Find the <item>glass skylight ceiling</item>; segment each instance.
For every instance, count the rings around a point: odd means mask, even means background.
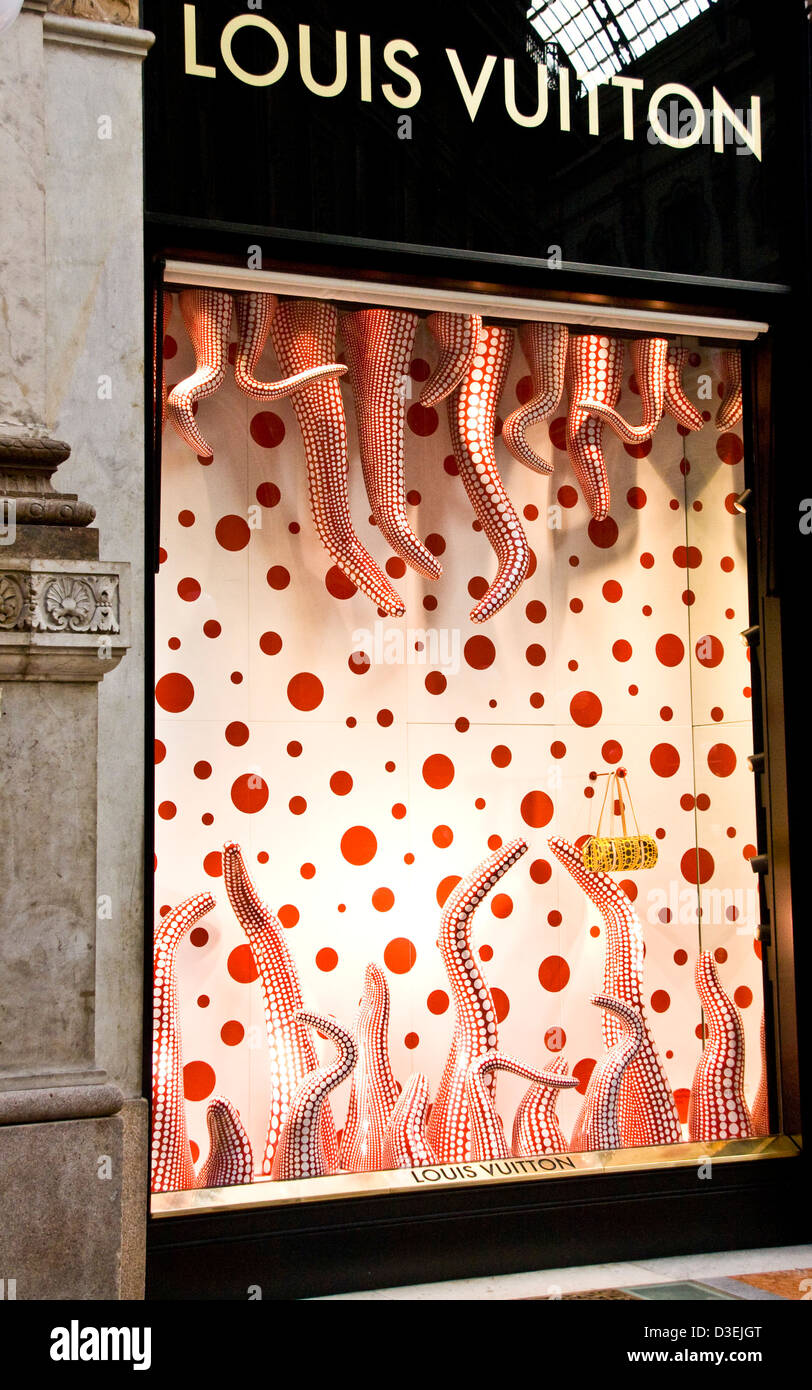
[[[708,9],[717,0],[546,0],[531,5],[527,15],[533,27],[544,42],[555,41],[560,44],[587,90],[606,80]]]

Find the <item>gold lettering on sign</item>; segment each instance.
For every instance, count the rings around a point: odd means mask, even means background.
[[[536,111],[531,117],[519,112],[516,104],[515,83],[515,63],[513,59],[504,59],[504,86],[506,110],[511,119],[518,125],[530,128],[539,126],[546,119],[548,108],[548,76],[546,66],[540,63],[536,65],[538,94]]]
[[[249,85],[259,87],[270,86],[279,80],[284,74],[288,66],[289,56],[287,44],[280,30],[268,20],[259,15],[237,15],[226,24],[221,36],[221,51],[224,62],[231,73],[241,81]],[[277,59],[275,64],[268,72],[261,74],[251,73],[238,64],[233,55],[232,48],[234,38],[239,31],[246,28],[257,28],[268,34],[272,39],[277,49]]]
[[[347,36],[345,31],[336,31],[336,77],[332,83],[324,84],[317,82],[312,74],[310,26],[301,24],[299,28],[299,63],[301,76],[305,86],[316,95],[324,97],[332,97],[342,93],[347,82]]]
[[[472,122],[474,121],[497,60],[496,55],[488,55],[483,64],[474,89],[470,87],[457,53],[455,49],[446,49],[446,53],[470,118]]]
[[[197,60],[196,7],[191,4],[184,4],[184,11],[185,72],[189,75],[211,78],[216,78],[216,69],[212,66],[199,64]]]
[[[687,148],[701,140],[705,127],[705,112],[698,97],[690,88],[678,83],[666,83],[657,88],[649,103],[648,115],[649,123],[659,141],[673,148]],[[672,135],[662,121],[658,107],[665,97],[672,95],[684,98],[694,111],[695,120],[692,128],[679,135]]]
[[[386,44],[383,55],[386,65],[395,75],[404,79],[409,87],[409,95],[402,97],[397,95],[390,83],[382,84],[382,92],[391,105],[403,109],[416,105],[421,95],[421,84],[413,72],[397,61],[396,54],[403,53],[412,58],[418,56],[418,49],[407,40],[393,39]]]

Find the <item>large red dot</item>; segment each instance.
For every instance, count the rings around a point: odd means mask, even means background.
[[[440,907],[443,907],[446,901],[461,880],[460,875],[449,875],[442,879],[437,888],[436,893],[436,898]]]
[[[268,571],[266,577],[268,585],[277,592],[283,590],[290,584],[290,572],[283,566],[277,565],[271,567]]]
[[[395,898],[394,893],[387,887],[380,887],[373,891],[371,899],[373,907],[380,912],[385,912],[390,910],[394,906]]]
[[[698,640],[695,648],[697,659],[702,666],[709,668],[714,668],[720,664],[724,655],[724,647],[720,639],[712,635],[705,635]]]
[[[513,902],[511,897],[507,894],[503,893],[498,893],[491,900],[491,911],[494,916],[499,919],[504,919],[511,915],[513,908]]]
[[[633,649],[628,640],[624,639],[618,639],[613,643],[612,650],[613,657],[620,662],[626,662],[631,658]]]
[[[249,945],[245,943],[234,948],[229,954],[227,962],[227,969],[230,976],[237,982],[246,984],[251,983],[258,978],[258,970]]]
[[[390,941],[384,949],[383,956],[385,965],[393,974],[406,974],[415,964],[417,952],[413,942],[407,938],[399,937]]]
[[[538,972],[540,983],[545,990],[552,992],[560,992],[567,984],[570,977],[570,969],[565,959],[557,954],[544,958]]]
[[[264,507],[271,508],[277,505],[282,497],[278,487],[274,482],[266,481],[259,484],[256,490],[256,497],[258,502]]]
[[[435,789],[444,789],[453,781],[455,773],[454,763],[445,754],[432,754],[424,762],[422,770],[422,776],[427,785]]]
[[[677,634],[664,634],[657,641],[655,649],[657,657],[660,663],[668,667],[674,667],[681,662],[684,656],[684,644]]]
[[[222,877],[222,851],[211,851],[205,855],[203,862],[204,873],[212,877]]]
[[[180,673],[169,673],[158,680],[155,691],[157,703],[167,712],[181,712],[187,709],[193,701],[195,692],[192,682],[184,675]]]
[[[723,463],[730,465],[736,465],[742,460],[744,451],[742,440],[735,434],[727,432],[720,435],[716,442],[716,453]]]
[[[496,653],[495,646],[491,639],[483,635],[476,635],[467,640],[464,647],[464,656],[467,663],[474,669],[481,670],[489,668],[493,663]]]
[[[590,1078],[596,1064],[595,1059],[588,1058],[584,1058],[575,1063],[572,1069],[572,1075],[578,1078],[577,1094],[585,1095]]]
[[[670,1006],[671,1000],[667,991],[660,989],[653,992],[651,996],[651,1006],[654,1012],[661,1013],[666,1012]]]
[[[588,534],[592,544],[601,549],[611,548],[616,543],[618,536],[618,526],[612,517],[606,517],[603,521],[598,521],[594,519],[590,520],[588,527]]]
[[[491,752],[491,761],[496,767],[503,768],[508,766],[512,759],[512,754],[510,749],[505,745],[496,745]]]
[[[278,446],[285,439],[285,425],[281,418],[272,411],[261,411],[254,414],[250,424],[250,433],[253,440],[262,447],[271,449]]]
[[[504,991],[497,987],[493,987],[491,991],[497,1022],[502,1023],[507,1016],[510,1010],[510,1001],[508,996]]]
[[[258,773],[246,773],[237,778],[231,786],[231,799],[236,808],[246,814],[253,814],[262,810],[267,803],[269,795],[268,785]]]
[[[346,795],[352,790],[353,784],[352,776],[347,771],[339,770],[332,774],[330,778],[330,787],[334,794],[340,796]]]
[[[243,723],[239,721],[234,721],[227,726],[225,732],[226,741],[233,746],[242,746],[248,741],[249,735],[248,727]]]
[[[439,989],[431,992],[427,999],[427,1006],[429,1011],[433,1014],[440,1015],[447,1011],[449,1004],[449,997],[445,991]]]
[[[707,761],[710,771],[718,777],[727,777],[735,770],[737,763],[736,753],[728,744],[720,743],[712,746],[707,755]]]
[[[521,815],[526,824],[535,829],[541,828],[549,823],[554,813],[554,807],[551,798],[541,790],[532,790],[523,797],[520,808]]]
[[[250,530],[244,518],[236,515],[226,515],[217,522],[215,529],[215,536],[221,547],[229,551],[238,551],[246,547],[250,539]]]
[[[300,914],[298,908],[292,904],[283,904],[278,910],[277,916],[283,927],[287,929],[291,929],[296,926],[300,918]]]
[[[310,672],[300,672],[291,678],[287,687],[288,700],[294,708],[303,711],[311,711],[320,705],[324,697],[324,688],[320,679]]]
[[[678,771],[680,764],[680,756],[678,750],[672,745],[668,743],[662,743],[656,745],[652,750],[650,756],[650,764],[654,772],[661,777],[671,777]]]
[[[259,640],[260,648],[264,654],[271,656],[278,654],[282,647],[282,638],[275,632],[269,631],[262,634]]]
[[[574,723],[582,727],[592,727],[599,721],[602,715],[602,704],[597,695],[589,691],[580,691],[573,696],[570,702],[570,713]]]
[[[347,862],[356,866],[361,866],[371,862],[377,851],[377,839],[373,832],[365,826],[358,825],[349,828],[341,838],[341,853]]]
[[[681,872],[686,881],[692,884],[704,884],[712,877],[715,867],[713,856],[705,848],[692,848],[684,853],[680,862]]]
[[[221,1038],[224,1044],[228,1046],[237,1046],[242,1040],[245,1033],[244,1025],[236,1020],[229,1020],[221,1027],[220,1034]]]
[[[332,971],[338,965],[338,954],[332,947],[325,947],[318,951],[315,958],[315,962],[319,970],[326,972]]]
[[[340,600],[345,600],[354,596],[357,592],[357,587],[338,566],[334,565],[326,573],[324,582],[329,593],[334,597]]]
[[[414,434],[421,437],[428,437],[436,431],[439,421],[438,412],[432,407],[426,407],[416,401],[407,411],[407,422],[409,427]]]
[[[200,583],[193,577],[181,578],[177,586],[177,591],[180,598],[187,602],[193,602],[199,597],[202,591]]]
[[[532,862],[529,869],[530,876],[532,881],[538,884],[544,884],[551,878],[552,870],[550,863],[543,859],[539,859]]]
[[[183,1078],[184,1098],[190,1101],[196,1101],[203,1100],[211,1094],[216,1084],[216,1075],[213,1068],[205,1061],[196,1060],[188,1063],[183,1067]]]

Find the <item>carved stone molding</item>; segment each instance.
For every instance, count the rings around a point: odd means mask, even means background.
[[[90,504],[79,501],[77,495],[57,492],[52,485],[53,473],[70,454],[70,446],[62,441],[40,436],[2,433],[0,437],[0,522],[14,521],[17,525],[52,525],[85,527],[95,518],[95,509]]]
[[[94,633],[120,633],[119,575],[114,572],[102,573],[27,572],[0,568],[0,631]]]
[[[98,681],[119,662],[128,646],[128,599],[124,589],[130,569],[126,564],[91,561],[64,561],[4,558],[0,550],[0,680]]]
[[[97,22],[105,22],[133,27],[138,27],[139,11],[138,0],[50,0],[48,11],[55,14],[74,17]]]

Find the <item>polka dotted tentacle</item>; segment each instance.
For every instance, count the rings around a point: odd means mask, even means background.
[[[688,398],[682,384],[682,376],[689,357],[688,350],[672,343],[668,350],[666,362],[666,382],[664,400],[665,411],[682,427],[692,432],[701,430],[705,422],[701,413]]]
[[[471,1125],[466,1092],[466,1075],[471,1062],[497,1047],[496,1012],[491,994],[474,960],[471,948],[471,935],[475,910],[497,883],[528,849],[524,839],[515,839],[498,849],[457,885],[445,903],[441,919],[439,946],[453,996],[455,1019],[453,1041],[429,1120],[427,1139],[441,1162],[458,1162],[467,1160]],[[493,1096],[495,1089],[495,1078],[490,1074],[484,1083]]]
[[[501,1119],[494,1106],[491,1091],[486,1087],[485,1078],[499,1068],[537,1083],[542,1081],[545,1074],[510,1056],[492,1051],[473,1060],[470,1065],[466,1077],[466,1097],[471,1127],[470,1157],[472,1161],[481,1161],[503,1159],[511,1155]],[[577,1079],[573,1079],[573,1084],[577,1084]]]
[[[437,1162],[437,1157],[429,1144],[425,1133],[429,1099],[428,1081],[422,1073],[412,1073],[391,1114],[384,1141],[381,1166],[385,1169],[430,1166]]]
[[[364,479],[373,517],[391,548],[417,572],[431,579],[439,578],[443,566],[411,530],[405,509],[404,457],[405,385],[408,378],[418,316],[405,310],[376,308],[341,314],[341,325],[350,366],[359,434],[359,443]]]
[[[665,405],[665,392],[669,343],[667,339],[659,337],[636,338],[631,345],[635,374],[641,399],[643,419],[639,425],[630,425],[613,407],[597,402],[583,402],[583,408],[589,409],[599,418],[605,421],[625,443],[633,443],[646,441],[652,438],[662,418]]]
[[[496,409],[506,380],[513,344],[513,330],[491,326],[483,328],[478,341],[478,351],[463,382],[448,399],[448,417],[454,454],[461,479],[484,532],[497,557],[498,567],[495,579],[470,614],[471,622],[483,623],[508,603],[525,579],[529,566],[529,548],[523,528],[506,492],[496,464],[494,442]]]
[[[388,1035],[390,1004],[389,989],[383,973],[373,962],[366,967],[364,991],[354,1034],[358,1052],[358,1061],[353,1073],[348,1111],[339,1152],[339,1166],[346,1171],[358,1172],[375,1170],[381,1168],[385,1132],[397,1099],[397,1088],[392,1072],[388,1049]]]
[[[209,1156],[197,1175],[195,1186],[201,1188],[213,1188],[250,1183],[253,1177],[253,1156],[250,1141],[242,1124],[239,1112],[229,1099],[217,1096],[213,1098],[207,1109],[206,1118],[210,1141]]]
[[[292,403],[302,434],[307,466],[311,513],[319,539],[335,564],[377,607],[396,617],[405,613],[405,605],[354,530],[349,511],[347,471],[347,434],[343,401],[336,378],[317,381],[293,396]],[[335,354],[338,314],[330,303],[301,299],[281,302],[269,326],[273,345],[281,368],[290,375],[301,375],[314,368],[330,364]]]
[[[466,315],[447,312],[439,312],[427,316],[426,325],[440,348],[440,358],[424,388],[419,399],[422,406],[433,407],[443,401],[460,383],[466,374],[476,353],[477,344],[483,321],[479,315]]]
[[[299,1010],[296,1015],[297,1026],[314,1028],[332,1040],[338,1049],[338,1058],[329,1066],[316,1069],[304,1078],[292,1100],[274,1157],[272,1175],[275,1180],[290,1180],[323,1175],[335,1171],[337,1161],[328,1157],[322,1145],[322,1115],[329,1093],[344,1081],[357,1063],[357,1047],[352,1035],[333,1019],[314,1012]]]
[[[623,1080],[619,1106],[619,1123],[624,1145],[631,1147],[681,1141],[679,1118],[669,1082],[650,1029],[643,1000],[643,940],[641,923],[627,896],[608,874],[585,869],[579,850],[561,837],[548,840],[551,850],[598,909],[605,924],[607,944],[604,977],[604,993],[618,998],[634,1009],[642,1020],[643,1042]],[[619,1039],[622,1029],[610,1010],[603,1015],[604,1044],[610,1049]]]
[[[195,353],[196,369],[194,373],[176,385],[167,399],[167,414],[175,429],[199,457],[213,459],[213,450],[197,428],[193,411],[196,402],[215,393],[225,380],[228,362],[227,354],[233,307],[232,297],[228,292],[206,289],[181,290],[179,299],[182,316]]]
[[[182,1072],[182,1057],[177,998],[176,958],[178,946],[194,925],[214,908],[215,901],[211,893],[201,893],[187,899],[161,919],[155,930],[154,959],[152,1128],[151,1182],[153,1192],[186,1190],[195,1186],[194,1172],[187,1133]]]
[[[222,861],[225,886],[234,913],[246,933],[259,976],[263,995],[271,1074],[269,1118],[262,1165],[262,1174],[271,1174],[283,1124],[302,1079],[319,1065],[314,1045],[306,1027],[296,1021],[302,1006],[302,996],[296,968],[279,922],[259,897],[247,873],[239,846],[231,841],[224,846]],[[338,1151],[336,1132],[329,1105],[324,1105],[320,1118],[325,1156],[331,1168],[337,1167]]]
[[[567,1075],[568,1064],[560,1053],[540,1075],[541,1079],[530,1087],[520,1102],[514,1118],[512,1138],[512,1154],[516,1157],[530,1157],[540,1154],[564,1152],[568,1146],[555,1109],[561,1090],[578,1086],[578,1077]]]
[[[613,1149],[625,1146],[621,1134],[618,1115],[621,1086],[628,1067],[642,1046],[644,1034],[643,1022],[637,1010],[608,994],[591,995],[590,1002],[610,1013],[618,1020],[621,1036],[611,1049],[598,1061],[590,1078],[583,1107],[576,1124],[570,1146],[572,1152]]]
[[[765,1017],[762,1011],[760,1030],[760,1045],[761,1067],[759,1081],[751,1113],[753,1135],[758,1136],[766,1135],[770,1133],[768,1102],[768,1079],[766,1045]]]
[[[751,1137],[753,1131],[750,1115],[744,1099],[744,1072],[745,1050],[743,1022],[738,1008],[722,989],[712,951],[702,951],[699,956],[696,969],[696,986],[706,1017],[709,1036],[695,1074],[691,1092],[688,1121],[690,1139],[698,1142]]]
[[[503,424],[502,439],[511,455],[535,471],[550,474],[554,466],[536,454],[526,441],[527,430],[533,425],[549,417],[557,409],[562,397],[565,380],[569,333],[567,325],[535,322],[522,324],[518,331],[519,341],[531,372],[533,394],[530,400],[509,415]]]
[[[567,449],[570,460],[586,501],[596,521],[606,520],[610,507],[610,491],[603,450],[604,422],[593,413],[595,403],[612,408],[616,406],[622,384],[623,342],[603,335],[570,335],[567,370],[569,393],[569,406],[567,416]]]
[[[236,295],[236,306],[239,335],[235,364],[235,381],[243,392],[254,399],[272,401],[287,397],[315,382],[344,375],[347,370],[346,366],[335,362],[316,364],[295,372],[280,381],[271,383],[256,380],[255,371],[267,341],[273,319],[278,309],[278,299],[274,294],[247,292]]]
[[[715,426],[719,431],[731,429],[741,421],[743,413],[743,399],[741,354],[739,349],[723,349],[720,354],[723,395],[715,420]]]

